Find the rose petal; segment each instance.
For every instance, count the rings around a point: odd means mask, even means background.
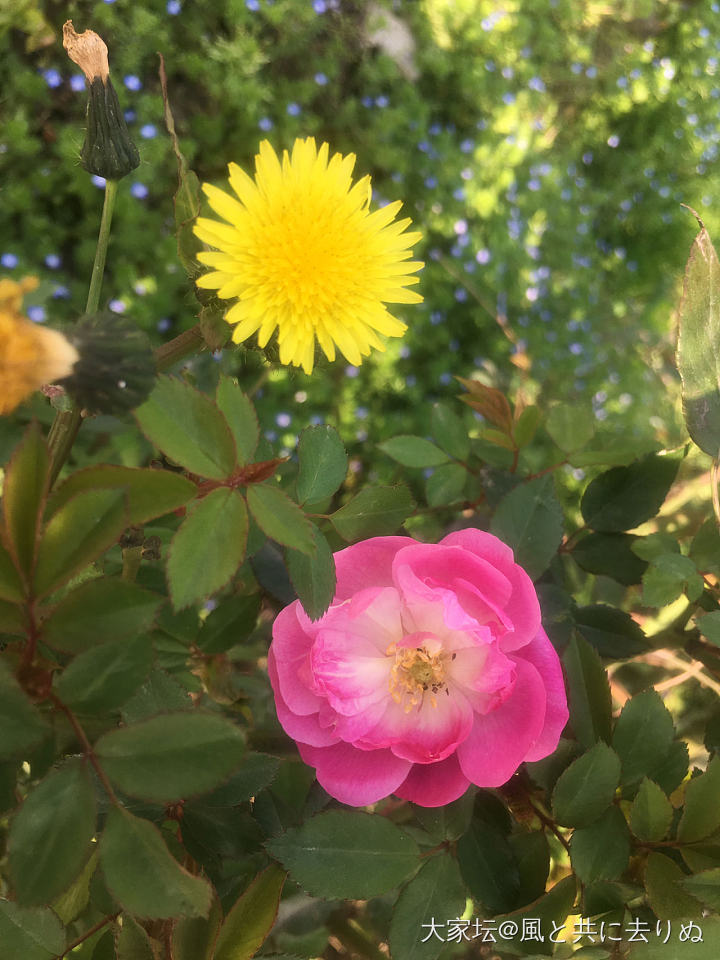
[[[368,587],[385,586],[392,586],[392,561],[398,550],[407,545],[417,543],[411,537],[376,537],[358,543],[334,553],[337,581],[334,603],[350,598],[359,591]]]
[[[355,806],[363,806],[374,803],[390,795],[406,778],[411,766],[409,762],[396,757],[390,750],[362,751],[344,742],[332,746],[321,748],[297,744],[303,761],[315,768],[318,782],[333,797],[343,803]]]
[[[340,738],[331,726],[321,727],[319,720],[319,716],[317,712],[307,715],[299,715],[290,710],[283,697],[278,677],[277,665],[271,649],[268,655],[268,673],[275,696],[275,703],[278,719],[285,732],[294,740],[320,747],[328,746],[338,742]]]
[[[534,761],[544,758],[554,751],[569,717],[564,680],[559,656],[542,628],[533,641],[521,649],[517,656],[530,662],[538,671],[542,677],[545,685],[547,700],[544,726],[536,743],[529,751],[524,760]]]
[[[442,761],[430,764],[414,764],[406,779],[394,792],[399,798],[410,801],[424,807],[438,807],[452,802],[464,794],[470,784],[468,778],[463,774],[456,755],[454,754]]]
[[[457,753],[461,768],[470,781],[481,787],[496,787],[506,783],[531,751],[538,739],[543,728],[546,708],[546,696],[544,683],[536,668],[528,662],[518,658],[516,664],[517,669],[515,686],[512,694],[496,709],[485,715],[476,714],[473,727],[469,735],[459,747]]]

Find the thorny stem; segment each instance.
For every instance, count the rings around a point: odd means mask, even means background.
[[[164,371],[186,357],[195,353],[204,344],[204,340],[199,322],[192,327],[156,349],[154,355],[158,372]]]
[[[93,314],[97,312],[99,304],[114,206],[119,182],[115,180],[106,180],[103,209],[86,307],[86,314]],[[74,402],[70,410],[57,412],[48,436],[48,443],[51,459],[50,484],[54,483],[69,454],[81,424],[81,409]]]
[[[117,913],[104,917],[85,932],[69,944],[68,944],[63,953],[56,956],[55,960],[62,960],[78,946],[88,939],[106,925],[115,921],[120,914],[118,911]]]
[[[105,772],[99,762],[92,746],[83,728],[73,713],[56,695],[51,693],[50,697],[56,708],[65,714],[81,744],[85,755],[95,770],[99,779],[111,802],[117,807],[122,807],[109,781]]]

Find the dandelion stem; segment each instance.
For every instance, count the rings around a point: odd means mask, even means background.
[[[114,206],[117,193],[118,180],[106,180],[103,209],[86,307],[86,313],[91,314],[97,312],[99,304]],[[57,412],[48,436],[48,444],[52,461],[51,466],[50,483],[54,483],[69,454],[81,424],[81,411],[77,404],[73,404],[70,410]]]

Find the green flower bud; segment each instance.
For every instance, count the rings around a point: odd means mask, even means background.
[[[138,150],[131,138],[114,88],[110,79],[106,45],[98,35],[89,30],[77,35],[70,20],[63,26],[63,43],[70,58],[83,69],[89,85],[86,138],[81,151],[81,163],[89,173],[117,181],[138,167],[140,160]]]
[[[120,415],[132,410],[146,400],[155,385],[156,375],[155,361],[149,338],[130,319],[105,311],[93,316],[82,317],[65,335],[80,355],[71,376],[61,382],[79,406],[93,413]]]

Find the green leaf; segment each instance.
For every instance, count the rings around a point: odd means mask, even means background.
[[[29,426],[6,468],[2,493],[2,504],[5,527],[6,544],[18,570],[22,572],[26,582],[30,582],[35,556],[42,513],[49,488],[50,474],[50,460],[47,446],[38,423],[34,420]]]
[[[642,579],[643,586],[642,605],[661,607],[672,603],[685,593],[692,602],[698,599],[704,588],[703,577],[697,572],[694,562],[687,557],[674,553],[660,556],[651,562]]]
[[[701,230],[694,240],[686,267],[680,311],[677,351],[677,364],[683,387],[683,411],[688,431],[693,441],[706,453],[715,459],[720,448],[720,369],[717,356],[717,345],[720,338],[720,267],[715,249],[704,225],[700,222]]]
[[[208,397],[179,379],[162,375],[148,400],[133,412],[140,427],[148,439],[168,457],[194,474],[216,480],[228,478],[236,466],[236,451],[232,433],[222,413]]]
[[[570,841],[570,850],[572,866],[578,878],[584,883],[590,883],[601,880],[612,880],[621,876],[628,866],[630,853],[630,837],[625,818],[618,807],[612,805],[599,818],[589,825],[575,829]]]
[[[473,813],[475,795],[471,789],[458,799],[441,807],[423,807],[412,804],[413,812],[433,843],[438,844],[446,840],[455,841],[468,830]]]
[[[440,402],[433,404],[431,414],[431,435],[439,447],[456,460],[466,461],[470,453],[470,444],[467,429],[461,417],[454,413],[447,404]]]
[[[346,504],[330,516],[330,520],[340,536],[347,542],[394,533],[409,516],[416,507],[408,488],[402,484],[394,486],[369,485],[365,487]]]
[[[152,801],[162,802],[183,799],[210,791],[221,783],[240,766],[244,753],[244,739],[240,727],[217,714],[184,711],[159,716],[107,732],[96,742],[95,751],[108,776],[124,793]]]
[[[247,499],[249,510],[260,528],[271,539],[282,545],[307,554],[313,554],[315,547],[312,531],[312,525],[303,512],[279,487],[266,484],[251,484],[247,489]]]
[[[41,625],[42,641],[56,649],[69,653],[79,653],[110,641],[136,636],[149,630],[163,598],[119,577],[94,579],[86,582],[65,596]]]
[[[702,871],[690,877],[685,876],[679,881],[682,888],[700,901],[711,910],[717,913],[720,909],[720,868],[714,868]]]
[[[0,599],[0,634],[7,634],[24,637],[27,632],[27,625],[23,613],[23,607],[13,603],[9,603]]]
[[[690,780],[685,787],[684,807],[677,831],[678,840],[683,843],[691,843],[708,837],[720,827],[720,805],[717,801],[720,791],[720,757],[714,756],[710,761],[704,773]]]
[[[520,877],[520,888],[518,894],[517,902],[524,905],[535,900],[545,892],[550,869],[550,850],[544,830],[529,831],[509,835],[508,839],[516,861]]]
[[[550,408],[545,422],[545,426],[552,439],[562,451],[569,453],[584,449],[595,433],[595,423],[592,410],[589,405],[581,403],[559,403]]]
[[[251,462],[259,441],[260,430],[256,412],[253,403],[241,390],[236,380],[222,375],[218,384],[216,398],[217,405],[225,418],[234,438],[237,455],[237,462],[241,467]]]
[[[202,797],[202,804],[207,807],[235,806],[248,800],[255,796],[272,782],[278,773],[280,762],[277,758],[265,754],[247,752],[239,769],[228,781]]]
[[[716,610],[697,618],[695,622],[697,627],[702,635],[713,644],[720,646],[720,611]]]
[[[181,916],[205,916],[210,909],[211,887],[205,880],[190,874],[172,857],[158,829],[146,820],[134,816],[122,808],[112,807],[108,815],[106,825],[99,846],[101,864],[105,881],[111,894],[127,913],[140,918],[164,919]]]
[[[553,479],[550,474],[517,486],[503,497],[491,521],[491,532],[510,546],[513,550],[516,562],[525,569],[532,579],[537,579],[549,565],[562,539],[563,531],[562,510],[555,496]]]
[[[266,939],[276,919],[279,902],[286,876],[285,871],[272,864],[257,876],[236,902],[227,915],[220,929],[212,960],[249,960]]]
[[[542,414],[539,407],[532,405],[524,408],[514,424],[513,429],[513,438],[517,447],[521,448],[528,445],[532,440],[541,421]]]
[[[655,516],[663,503],[676,475],[682,457],[677,455],[664,455],[650,454],[628,466],[615,467],[599,475],[586,488],[581,501],[581,510],[584,521],[593,530],[605,532],[620,532],[634,528]]]
[[[8,552],[0,542],[0,599],[12,603],[20,603],[23,599],[23,587],[20,577]]]
[[[698,570],[704,573],[720,573],[720,532],[716,521],[713,517],[706,520],[700,528],[691,543],[688,555],[695,564]]]
[[[617,754],[603,742],[598,742],[588,751],[573,762],[560,776],[555,786],[552,797],[553,812],[557,822],[564,826],[583,827],[597,820],[613,801],[620,777],[621,764]]]
[[[335,566],[332,552],[326,540],[317,528],[313,524],[312,531],[316,548],[314,553],[309,555],[288,549],[286,557],[288,573],[304,609],[311,620],[317,620],[326,612],[335,594],[336,582]]]
[[[571,725],[579,742],[586,748],[590,748],[599,740],[609,741],[611,732],[612,704],[607,675],[597,653],[584,638],[576,635],[572,637],[562,658],[566,674]]]
[[[666,837],[672,821],[674,809],[663,790],[651,779],[644,777],[633,802],[630,812],[629,823],[632,833],[639,839],[645,841],[660,841]]]
[[[115,942],[116,956],[117,960],[154,960],[155,956],[148,936],[144,929],[129,916],[124,914],[122,921],[122,926],[118,930]]]
[[[0,760],[16,757],[25,758],[42,740],[49,731],[41,715],[18,684],[5,665],[0,660],[0,732]]]
[[[66,891],[52,902],[51,907],[64,924],[68,924],[79,916],[88,906],[90,899],[90,883],[97,867],[97,849],[94,849],[81,871]]]
[[[161,669],[155,669],[149,675],[145,682],[129,701],[125,703],[121,712],[123,720],[126,724],[130,724],[153,717],[160,713],[169,713],[194,709],[187,689],[182,686]]]
[[[687,744],[682,741],[676,740],[670,745],[666,755],[655,770],[652,777],[665,792],[668,796],[681,784],[687,774],[689,765],[689,753]]]
[[[234,595],[223,600],[206,618],[197,638],[197,645],[205,653],[212,654],[223,653],[247,639],[255,628],[261,604],[260,593],[249,595]]]
[[[624,533],[590,533],[578,542],[574,547],[571,555],[581,568],[590,573],[607,576],[625,585],[632,585],[640,582],[648,563],[641,559],[630,547],[641,538]]]
[[[447,463],[449,459],[446,453],[433,443],[419,436],[405,435],[400,435],[378,444],[379,449],[404,466],[414,468],[425,468]]]
[[[120,466],[99,465],[86,468],[70,475],[50,497],[49,510],[53,512],[58,510],[79,493],[91,490],[124,489],[127,496],[129,524],[140,525],[178,509],[197,495],[198,489],[195,483],[178,473],[169,470],[132,468]]]
[[[498,925],[506,919],[514,921],[521,929],[525,918],[540,920],[541,931],[560,928],[572,910],[576,895],[576,881],[572,875],[565,877],[553,886],[547,893],[528,905],[511,913],[497,916],[493,919]],[[543,934],[545,938],[543,942],[528,940],[523,941],[516,938],[512,946],[524,953],[547,955],[552,954],[554,948],[547,935]]]
[[[189,511],[173,538],[168,553],[167,570],[168,584],[174,610],[182,609],[207,597],[221,588],[232,578],[245,556],[248,522],[245,501],[238,491],[224,487],[214,490],[198,501]]]
[[[598,652],[601,656],[614,660],[635,656],[647,652],[648,646],[642,629],[632,617],[624,611],[601,604],[595,604],[576,609],[572,615],[578,631]]]
[[[129,699],[141,685],[150,672],[153,661],[152,643],[146,636],[140,635],[125,639],[108,641],[77,656],[59,676],[55,685],[55,691],[60,700],[76,713],[85,714],[104,713],[114,711]]]
[[[457,842],[457,856],[462,876],[473,897],[478,898],[491,913],[510,910],[516,906],[520,883],[518,866],[507,838],[492,824],[475,820],[470,828]]]
[[[91,842],[95,832],[96,805],[93,786],[86,767],[81,761],[70,761],[58,769],[51,771],[43,781],[31,791],[12,820],[8,844],[10,872],[18,902],[27,906],[47,904],[64,892],[77,877],[89,855]]]
[[[0,900],[0,943],[3,949],[3,960],[52,960],[63,953],[66,943],[65,932],[57,916],[48,908],[27,908],[7,900]]]
[[[466,900],[466,893],[457,862],[449,853],[444,852],[427,860],[417,874],[402,890],[393,911],[389,935],[389,944],[393,960],[435,960],[443,948],[443,942],[434,935],[422,942],[426,932],[422,925],[437,920],[463,916]]]
[[[645,776],[657,781],[657,772],[666,757],[675,735],[673,721],[659,694],[651,689],[637,694],[626,702],[616,723],[612,741],[612,745],[619,757],[622,765],[621,782],[625,787],[635,788]]]
[[[327,425],[318,425],[307,428],[301,433],[298,446],[299,469],[297,481],[297,496],[299,504],[315,503],[335,493],[344,481],[347,471],[347,456],[342,440],[334,428]]]
[[[651,851],[646,862],[645,877],[645,886],[649,903],[659,920],[677,920],[683,918],[698,918],[702,916],[702,904],[693,896],[686,892],[685,875],[681,867],[668,857],[658,852]]]
[[[54,590],[71,579],[74,574],[86,567],[117,541],[128,522],[125,493],[120,489],[80,492],[56,511],[48,522],[39,546],[35,574],[35,596],[42,596]]]
[[[454,463],[449,463],[439,467],[426,479],[425,486],[428,505],[434,507],[453,503],[462,497],[468,477],[468,473],[464,466]]]
[[[289,870],[293,878],[312,896],[340,899],[366,899],[386,893],[398,885],[420,865],[419,850],[413,839],[386,818],[355,811],[338,810],[320,814],[308,820],[300,827],[292,828],[267,843],[268,852]]]
[[[172,939],[173,956],[174,960],[212,960],[213,948],[222,919],[222,909],[218,899],[214,896],[208,917],[181,917],[173,924]]]

